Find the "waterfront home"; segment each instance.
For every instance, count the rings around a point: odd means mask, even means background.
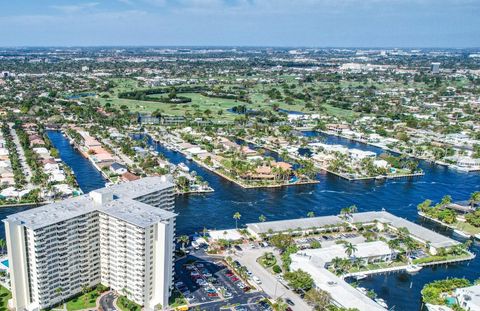
[[[121,175],[127,172],[128,171],[126,167],[120,163],[114,162],[109,167],[110,171],[114,173],[114,174]]]
[[[350,157],[355,160],[362,160],[366,158],[370,158],[374,159],[376,157],[376,153],[369,151],[365,151],[357,149],[349,149],[348,152]]]
[[[127,172],[121,175],[121,180],[125,182],[134,181],[139,179],[141,178],[131,172]]]

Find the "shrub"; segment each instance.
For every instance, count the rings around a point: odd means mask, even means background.
[[[282,272],[282,270],[279,265],[274,265],[272,268],[273,272],[277,274]]]

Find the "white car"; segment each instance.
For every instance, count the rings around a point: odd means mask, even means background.
[[[252,279],[255,283],[260,284],[262,284],[261,280],[256,276],[253,276]]]

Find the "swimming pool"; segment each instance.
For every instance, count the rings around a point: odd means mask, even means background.
[[[9,268],[9,263],[8,259],[1,261],[1,265],[2,263],[5,267]]]

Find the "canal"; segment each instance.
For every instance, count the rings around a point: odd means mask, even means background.
[[[234,213],[238,212],[242,215],[239,223],[257,222],[260,215],[264,215],[268,220],[288,219],[306,217],[308,212],[313,211],[317,216],[337,214],[341,208],[355,204],[360,211],[379,210],[383,208],[396,215],[420,223],[415,206],[427,198],[437,201],[447,194],[451,195],[454,200],[463,200],[468,198],[472,192],[480,190],[480,174],[459,172],[439,166],[420,161],[420,167],[425,171],[425,176],[411,180],[407,179],[350,182],[323,172],[318,174],[319,184],[261,189],[244,189],[189,161],[182,154],[167,149],[148,138],[148,143],[174,164],[183,162],[196,172],[214,188],[216,192],[199,195],[185,195],[176,197],[177,227],[177,234],[190,234],[200,231],[205,227],[209,229],[222,229],[235,227]],[[361,281],[360,285],[373,290],[391,306],[397,310],[420,310],[421,304],[420,291],[425,283],[447,277],[466,277],[472,280],[480,277],[480,258],[471,262],[442,267],[425,268],[416,275],[410,275],[401,273],[373,276]],[[49,131],[48,135],[60,153],[63,161],[73,169],[81,188],[85,193],[104,186],[105,180],[92,164],[73,148],[60,132]],[[310,132],[305,135],[319,135],[329,144],[341,144],[350,148],[355,148],[382,153],[382,149],[338,137]],[[21,209],[1,209],[1,219]],[[421,223],[445,234],[449,233],[428,223]],[[479,245],[473,245],[473,252],[479,252]],[[3,222],[0,226],[1,235],[4,236]],[[135,135],[134,138],[141,139],[143,135]]]

